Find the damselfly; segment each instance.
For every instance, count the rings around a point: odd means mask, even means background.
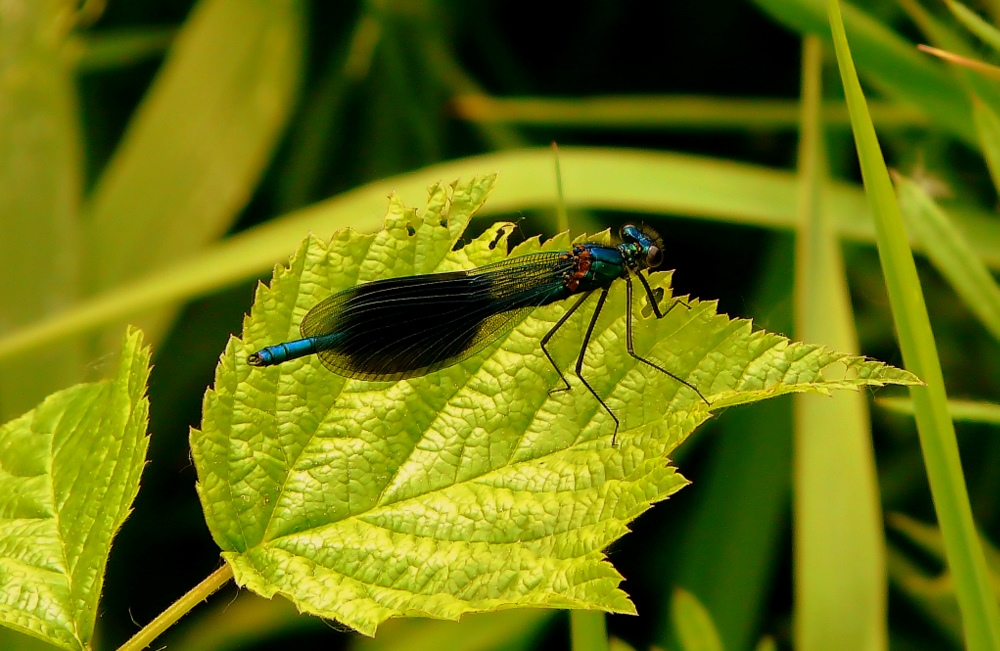
[[[374,281],[343,290],[325,299],[308,312],[300,325],[301,339],[268,346],[248,356],[247,363],[257,367],[269,366],[315,353],[326,367],[340,376],[375,381],[394,381],[428,374],[468,358],[511,329],[531,310],[579,294],[579,298],[540,341],[541,349],[564,383],[559,392],[572,388],[546,347],[554,335],[596,290],[601,290],[576,360],[575,374],[615,422],[614,444],[620,421],[583,375],[584,356],[613,282],[621,277],[626,283],[627,309],[626,330],[628,355],[693,390],[707,405],[708,401],[693,384],[634,352],[632,330],[633,274],[640,280],[656,318],[663,318],[676,303],[662,313],[643,271],[657,269],[663,261],[662,242],[654,231],[628,224],[621,229],[621,245],[577,244],[570,251],[527,254],[467,271],[436,273]]]

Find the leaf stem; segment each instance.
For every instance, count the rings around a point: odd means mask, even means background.
[[[190,611],[194,606],[203,601],[222,587],[234,576],[230,565],[226,563],[185,594],[151,622],[144,627],[129,640],[118,649],[118,651],[139,651],[149,646],[151,642]]]

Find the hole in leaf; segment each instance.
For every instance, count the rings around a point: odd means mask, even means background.
[[[502,238],[504,237],[505,233],[505,229],[502,228],[498,230],[496,235],[489,245],[488,248],[493,251],[497,246]]]
[[[831,382],[851,381],[859,379],[857,369],[838,361],[827,366],[822,369],[821,374],[824,381]]]

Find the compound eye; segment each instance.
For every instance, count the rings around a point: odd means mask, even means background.
[[[663,263],[663,255],[661,250],[656,246],[650,246],[647,251],[646,259],[646,263],[649,268],[654,269],[658,268]]]

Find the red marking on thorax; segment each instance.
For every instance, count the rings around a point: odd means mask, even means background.
[[[578,288],[580,281],[584,279],[589,271],[592,261],[592,257],[589,250],[584,247],[577,245],[574,249],[572,256],[575,259],[576,267],[573,272],[566,275],[566,287],[571,292],[576,292]]]

